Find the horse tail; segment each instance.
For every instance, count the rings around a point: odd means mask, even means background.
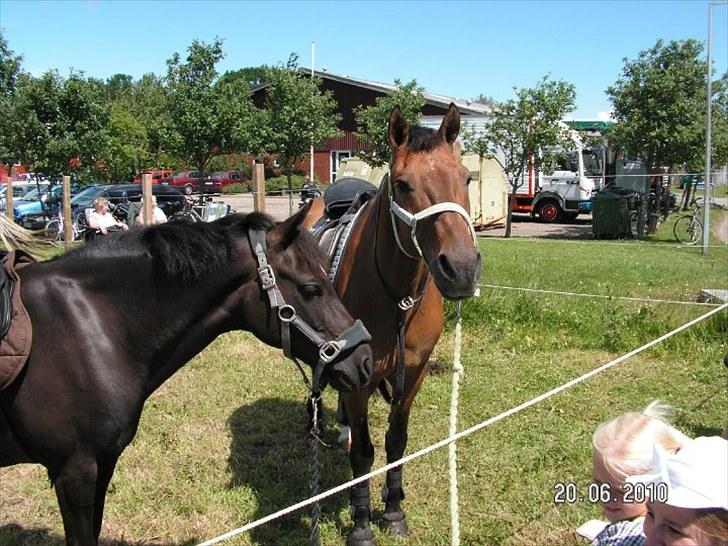
[[[383,380],[379,383],[378,388],[382,396],[387,403],[391,405],[393,399],[392,394],[389,390],[388,384],[386,380]]]
[[[20,226],[11,220],[4,214],[0,214],[0,240],[5,249],[10,250],[18,248],[26,248],[31,247],[40,242],[35,233]]]

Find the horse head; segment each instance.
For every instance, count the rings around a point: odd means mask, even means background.
[[[273,227],[263,236],[258,236],[269,268],[262,264],[254,233],[249,235],[253,252],[257,255],[261,286],[267,294],[269,310],[275,309],[280,328],[272,327],[269,315],[267,332],[258,331],[262,324],[251,324],[252,331],[267,342],[283,347],[287,356],[301,359],[313,368],[313,390],[328,383],[338,390],[349,391],[360,389],[366,385],[372,372],[372,353],[369,344],[370,337],[360,320],[355,322],[337,295],[328,279],[324,265],[326,261],[314,238],[300,225],[309,209],[306,205],[299,213]],[[270,252],[265,252],[266,245]]]
[[[475,243],[475,236],[469,215],[470,208],[468,192],[469,173],[452,149],[460,128],[460,113],[452,103],[438,131],[409,125],[397,106],[390,115],[388,134],[392,155],[388,188],[393,231],[400,250],[413,259],[424,259],[441,294],[448,299],[459,299],[473,295],[480,276],[481,258]]]

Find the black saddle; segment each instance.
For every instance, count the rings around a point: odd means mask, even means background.
[[[339,219],[352,208],[352,205],[358,202],[357,209],[372,196],[377,192],[377,187],[365,180],[351,177],[345,177],[337,180],[327,188],[324,194],[324,199],[327,216],[330,219]]]

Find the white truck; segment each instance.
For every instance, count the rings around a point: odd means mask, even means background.
[[[574,135],[575,148],[569,151],[557,154],[557,167],[551,174],[538,173],[532,166],[523,178],[523,182],[517,190],[513,207],[514,212],[524,212],[540,218],[542,222],[553,223],[575,219],[579,214],[591,212],[591,200],[595,191],[603,185],[605,151],[599,147],[591,148],[582,146],[578,137]],[[506,191],[511,191],[510,185]]]

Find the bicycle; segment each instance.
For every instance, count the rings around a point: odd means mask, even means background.
[[[57,214],[50,219],[46,224],[44,228],[44,232],[52,245],[58,245],[64,242],[65,238],[65,220],[62,210],[59,210]],[[71,225],[72,231],[72,242],[81,239],[81,232],[77,223],[72,221]]]
[[[182,209],[169,217],[168,222],[174,222],[195,223],[203,221],[202,214],[202,207],[195,204],[195,199],[185,196],[185,202]]]
[[[673,233],[677,241],[686,245],[695,245],[702,239],[704,227],[699,217],[703,208],[702,203],[699,203],[700,199],[695,199],[690,203],[691,209],[690,214],[683,214],[678,217],[673,226]]]

